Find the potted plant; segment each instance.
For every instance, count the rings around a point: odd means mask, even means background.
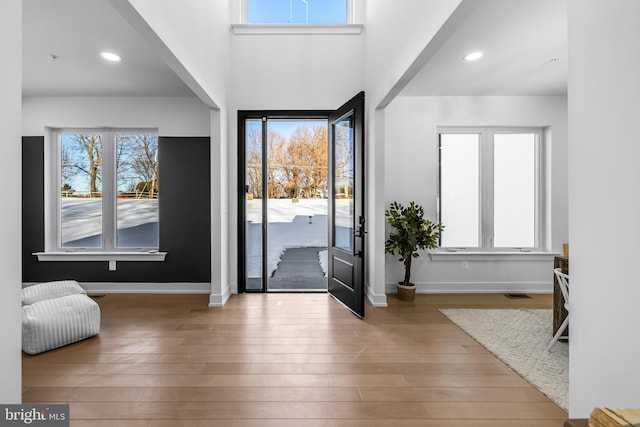
[[[385,244],[385,252],[394,255],[400,255],[399,259],[404,265],[404,280],[398,283],[398,298],[407,301],[413,300],[415,293],[415,284],[410,282],[412,259],[419,257],[419,250],[432,249],[438,247],[440,233],[445,226],[435,223],[424,217],[424,208],[413,201],[406,207],[394,200],[386,211],[385,215],[390,226],[395,230],[389,234]]]

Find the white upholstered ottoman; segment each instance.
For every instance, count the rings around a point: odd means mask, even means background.
[[[39,284],[23,289],[23,295],[22,350],[28,354],[36,354],[72,343],[98,334],[100,327],[100,310],[98,304],[86,295],[85,291],[75,281],[63,281]]]

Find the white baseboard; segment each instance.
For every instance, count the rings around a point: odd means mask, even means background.
[[[211,294],[211,283],[149,283],[127,282],[79,282],[82,287],[90,294],[101,293],[99,294],[120,293],[146,293],[169,294]],[[36,283],[23,283],[23,286],[32,284]]]
[[[227,286],[225,290],[222,294],[215,294],[211,293],[209,302],[208,306],[211,308],[218,308],[223,307],[231,296],[231,287]]]
[[[514,293],[553,293],[552,282],[432,282],[428,283],[416,283],[416,293]],[[386,283],[385,287],[388,294],[393,294],[397,292],[395,282],[391,283]]]
[[[124,294],[152,293],[157,294],[209,294],[210,296],[208,307],[223,307],[231,295],[231,287],[228,286],[223,294],[211,294],[211,283],[133,283],[113,282],[109,283],[105,282],[80,282],[80,285],[90,294],[113,294],[117,293]],[[34,284],[36,283],[23,283],[23,287]]]
[[[371,288],[365,285],[365,294],[370,303],[375,307],[388,307],[386,294],[375,294]]]

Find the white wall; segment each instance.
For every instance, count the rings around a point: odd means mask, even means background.
[[[240,109],[335,109],[363,89],[363,35],[310,34],[306,35],[233,35],[231,61],[233,72],[231,80],[231,107]]]
[[[225,255],[228,251],[229,232],[228,221],[228,190],[230,183],[227,171],[226,145],[228,140],[228,101],[230,74],[230,38],[229,21],[231,0],[217,1],[179,2],[168,0],[110,0],[136,30],[148,41],[150,45],[205,104],[212,108],[210,112],[211,143],[212,239],[211,245],[212,283],[210,305],[217,306],[224,304],[229,293],[229,269],[233,270]]]
[[[635,408],[639,406],[638,379],[640,375],[640,342],[637,330],[640,323],[640,271],[637,264],[640,259],[640,192],[637,187],[640,182],[638,123],[640,115],[640,57],[638,53],[640,3],[636,0],[618,0],[611,2],[592,0],[569,0],[569,163],[571,274],[570,407],[570,417],[587,417],[594,407]]]
[[[111,0],[116,4],[124,1],[132,5],[190,75],[183,77],[178,69],[174,69],[189,85],[190,76],[219,108],[224,108],[227,102],[227,86],[230,69],[228,65],[229,53],[229,1],[196,1],[187,3],[170,0]],[[136,29],[141,30],[140,26],[136,25]],[[170,67],[176,65],[169,63]],[[131,17],[127,17],[131,22]]]
[[[460,4],[462,0],[404,0],[400,3],[390,1],[366,0],[365,53],[364,57],[366,102],[366,130],[365,135],[367,142],[366,162],[367,186],[367,263],[365,276],[368,297],[373,304],[380,306],[386,306],[384,249],[385,233],[385,219],[383,214],[385,207],[385,162],[384,157],[385,113],[381,106],[381,102],[394,94],[403,79],[407,78],[411,65],[418,61],[422,53],[443,24]]]
[[[3,277],[0,283],[0,348],[0,402],[4,404],[21,404],[21,292],[21,171],[21,110],[22,6],[21,0],[6,0],[0,3],[0,51],[5,59],[0,70],[0,131],[3,140],[0,161],[0,182],[4,182],[2,199],[3,207],[0,213],[0,268]]]
[[[236,241],[230,237],[236,234],[229,224],[229,201],[230,187],[235,181],[230,179],[229,175],[228,152],[228,112],[227,108],[219,110],[211,110],[211,127],[212,131],[211,144],[211,228],[212,248],[211,252],[212,286],[209,304],[210,307],[222,307],[229,297],[232,290],[231,285],[230,272],[238,270],[230,264],[230,256],[228,246],[231,240]]]
[[[160,136],[207,136],[211,135],[210,124],[210,109],[195,97],[148,97],[144,98],[100,97],[65,98],[61,97],[24,97],[23,102],[22,135],[29,136],[45,135],[45,127],[145,127],[158,128]]]
[[[403,75],[462,1],[463,0],[404,0],[400,2],[390,1],[368,0],[366,6],[366,44],[365,69],[366,89],[372,101],[375,108]]]
[[[363,35],[310,34],[302,35],[233,35],[231,42],[231,64],[232,68],[229,116],[229,138],[228,147],[229,183],[237,183],[237,110],[334,110],[363,89]],[[229,204],[230,214],[229,228],[233,234],[237,228],[237,196],[234,185],[230,185]],[[228,251],[231,266],[237,265],[237,242],[231,238]],[[230,274],[233,290],[237,290],[237,270],[231,269]]]
[[[553,251],[561,253],[562,244],[568,240],[567,185],[567,97],[526,97],[398,97],[386,108],[385,165],[385,206],[395,199],[405,204],[413,200],[423,205],[429,218],[435,221],[437,217],[437,159],[438,149],[437,126],[520,126],[551,127],[552,141],[546,141],[545,147],[551,161],[545,174],[550,181],[552,191],[549,195],[549,222],[552,239],[548,246]],[[460,260],[450,261],[432,261],[425,252],[413,263],[412,280],[417,283],[417,292],[471,292],[494,291],[531,292],[550,291],[552,276],[552,257],[534,261],[469,261],[469,269],[463,272]],[[389,254],[386,258],[386,281],[388,290],[394,289],[396,283],[402,276],[402,264]]]

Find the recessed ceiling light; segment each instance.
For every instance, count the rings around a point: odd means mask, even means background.
[[[105,59],[109,61],[116,62],[120,62],[122,58],[118,55],[114,53],[106,51],[102,51],[104,52],[101,52],[101,56]]]
[[[463,59],[466,61],[475,61],[479,59],[483,56],[483,52],[479,51],[475,51],[465,55]]]

